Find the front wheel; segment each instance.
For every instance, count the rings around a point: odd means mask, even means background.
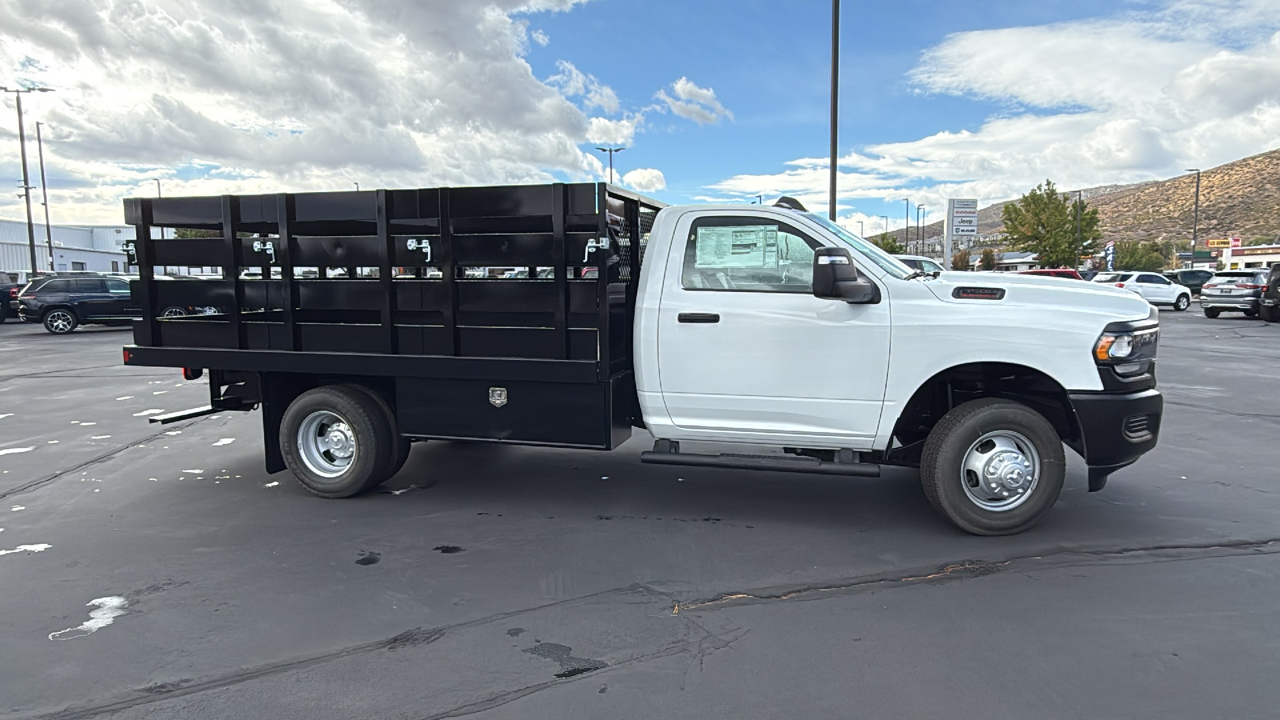
[[[1183,294],[1178,296],[1174,304],[1174,309],[1177,311],[1185,311],[1189,307],[1191,298],[1189,294]]]
[[[50,311],[45,314],[43,320],[43,324],[46,330],[53,334],[67,334],[74,330],[78,324],[78,320],[75,314],[71,311],[66,309],[59,308]]]
[[[1248,309],[1243,311],[1243,314],[1247,317],[1253,318],[1258,316],[1258,310],[1254,309]]]
[[[1259,309],[1259,314],[1262,320],[1268,323],[1274,323],[1280,320],[1280,308],[1273,306],[1262,305]]]
[[[1019,533],[1035,525],[1052,507],[1064,486],[1065,456],[1061,439],[1050,423],[1041,414],[1022,404],[1007,400],[988,398],[965,403],[948,412],[930,432],[923,449],[920,468],[922,487],[932,507],[961,529],[977,535],[1005,535]]]
[[[335,385],[316,388],[300,395],[288,406],[281,423],[279,441],[286,464],[305,488],[316,495],[327,498],[349,498],[386,480],[394,447],[387,419],[375,400],[366,393],[349,386]]]
[[[1220,309],[1214,308],[1204,308],[1204,314],[1207,318],[1214,319],[1219,317],[1221,313]]]

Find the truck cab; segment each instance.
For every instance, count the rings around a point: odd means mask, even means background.
[[[127,207],[142,239],[166,215],[224,229],[224,237],[189,247],[208,263],[225,253],[222,283],[155,283],[150,274],[154,257],[173,263],[188,251],[176,239],[142,241],[136,295],[146,311],[125,362],[182,367],[188,376],[210,372],[210,406],[156,419],[165,422],[211,412],[263,407],[268,471],[291,469],[305,488],[324,497],[352,496],[387,479],[402,467],[410,442],[442,438],[613,450],[641,427],[655,440],[643,463],[852,476],[878,475],[882,466],[917,467],[926,497],[939,513],[968,533],[994,535],[1025,531],[1049,512],[1065,482],[1065,447],[1084,457],[1091,492],[1156,445],[1163,407],[1154,380],[1159,313],[1140,297],[1113,287],[1022,275],[915,271],[846,229],[791,202],[776,206],[668,206],[601,184],[345,193],[243,199],[261,211],[250,220],[236,197],[171,207],[150,200]],[[201,294],[207,287],[221,299],[183,298],[220,308],[217,316],[157,317],[174,292]],[[336,265],[339,257],[380,271],[302,280],[299,266]],[[495,278],[474,271],[481,264],[530,269]],[[249,261],[264,271],[246,280],[239,271]],[[248,260],[250,246],[279,248]]]

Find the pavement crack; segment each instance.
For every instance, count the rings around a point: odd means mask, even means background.
[[[965,560],[944,565],[932,571],[923,571],[912,574],[887,573],[790,587],[731,592],[700,600],[673,603],[672,614],[731,605],[799,599],[811,599],[825,593],[850,593],[876,588],[888,588],[924,584],[936,584],[978,578],[1006,571],[1016,565],[1035,565],[1026,569],[1046,569],[1121,561],[1164,562],[1246,554],[1280,554],[1280,537],[1259,540],[1222,541],[1202,544],[1167,544],[1104,550],[1064,550],[1046,554],[1018,556],[999,561]]]
[[[172,426],[162,426],[166,429],[145,437],[130,442],[118,448],[113,449],[88,459],[72,467],[60,470],[4,491],[0,491],[0,500],[36,489],[70,473],[90,467],[110,459],[123,452],[136,446],[159,438],[172,430]],[[202,417],[177,427],[185,429],[209,419],[209,417]]]
[[[1241,418],[1252,419],[1258,419],[1274,421],[1280,421],[1280,415],[1264,413],[1252,413],[1228,410],[1211,406],[1177,400],[1173,400],[1166,397],[1165,400],[1166,404],[1191,408],[1193,409]]]
[[[341,649],[263,665],[203,680],[187,678],[163,682],[124,691],[127,696],[115,701],[81,708],[71,708],[35,716],[43,720],[79,720],[219,689],[282,673],[298,670],[354,656],[381,651],[393,652],[435,642],[449,632],[504,620],[512,617],[613,594],[638,591],[652,592],[640,584],[634,583],[623,587],[609,589],[518,610],[499,613],[446,626],[431,628],[417,627],[390,637]],[[577,678],[557,679],[500,695],[511,697],[497,704],[502,704],[557,683],[573,681]],[[455,709],[433,717],[454,717]],[[604,669],[625,665],[637,659],[633,658]],[[478,708],[461,714],[476,712],[486,708]],[[463,708],[477,705],[473,703]]]

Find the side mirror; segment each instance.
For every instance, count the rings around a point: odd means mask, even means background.
[[[874,304],[881,302],[881,294],[878,286],[858,273],[848,249],[837,247],[822,247],[816,249],[813,264],[813,294],[818,298],[841,300],[851,304]]]

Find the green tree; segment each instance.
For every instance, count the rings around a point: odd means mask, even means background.
[[[951,259],[951,269],[958,271],[967,271],[970,269],[969,254],[967,250],[956,250]]]
[[[1003,209],[1002,219],[1005,230],[1014,249],[1036,253],[1041,267],[1077,267],[1080,256],[1093,254],[1096,240],[1101,239],[1097,209],[1090,209],[1083,200],[1072,200],[1068,194],[1059,193],[1051,180],[1047,180],[1016,201],[1006,204]]]
[[[879,235],[873,242],[877,246],[889,254],[905,254],[905,248],[897,242],[896,235],[892,235],[886,232]]]
[[[980,269],[989,271],[997,269],[998,263],[998,256],[992,248],[983,248],[980,259]]]
[[[1157,242],[1122,241],[1116,243],[1115,266],[1116,270],[1157,272],[1164,269],[1169,261],[1168,248]]]

